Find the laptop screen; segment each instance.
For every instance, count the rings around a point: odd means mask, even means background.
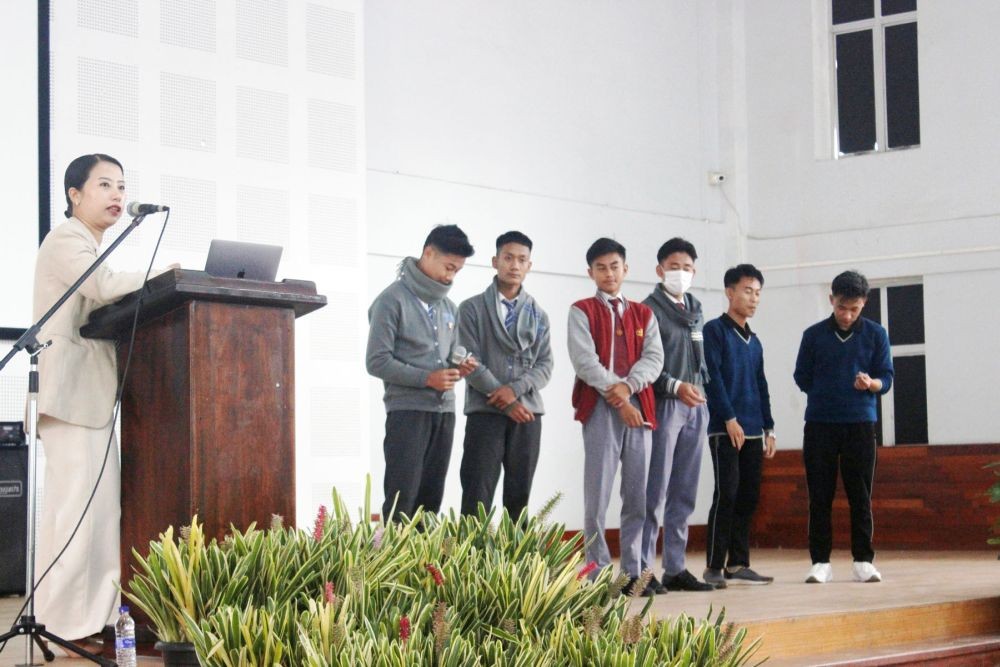
[[[278,246],[215,239],[211,241],[204,272],[217,277],[236,278],[261,281],[274,281],[283,249]]]

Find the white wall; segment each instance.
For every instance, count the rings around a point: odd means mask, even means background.
[[[924,283],[926,322],[928,394],[928,417],[931,441],[935,443],[996,443],[1000,437],[1000,429],[993,418],[997,408],[996,380],[1000,347],[996,332],[1000,324],[1000,317],[991,306],[996,289],[1000,284],[1000,268],[980,271],[958,271],[926,277]]]
[[[6,217],[2,232],[6,252],[4,261],[6,277],[0,284],[0,327],[26,327],[31,324],[31,293],[20,288],[24,284],[9,277],[22,273],[31,274],[32,266],[29,260],[37,246],[38,232],[38,211],[37,68],[37,11],[33,2],[12,3],[3,8],[3,19],[0,23],[0,62],[4,63],[4,89],[8,99],[17,100],[17,104],[5,104],[0,114],[5,129],[3,142],[5,159],[0,161],[0,199],[5,203]],[[8,63],[23,63],[22,67],[10,67]],[[0,377],[0,388],[4,380],[6,374]]]
[[[52,3],[52,224],[63,222],[62,174],[69,161],[82,153],[107,152],[124,162],[128,198],[171,205],[171,214],[156,265],[179,261],[185,268],[202,269],[213,237],[282,245],[285,249],[277,277],[313,280],[330,305],[296,322],[296,496],[299,525],[309,525],[320,502],[329,505],[334,484],[347,495],[349,506],[360,506],[368,452],[366,377],[358,362],[364,351],[365,166],[362,4],[357,0],[244,0],[212,2],[169,0],[154,2],[96,0]],[[150,216],[116,251],[109,261],[118,270],[145,269],[165,216]],[[31,294],[31,272],[18,278],[18,291]],[[104,237],[109,244],[125,226],[125,220]]]
[[[547,397],[548,411],[533,506],[560,489],[567,497],[556,516],[571,526],[580,525],[580,436],[567,402],[572,376],[562,339],[566,306],[590,289],[581,258],[588,243],[598,235],[616,235],[632,252],[633,279],[651,280],[652,253],[663,239],[678,234],[693,239],[702,253],[696,287],[712,315],[724,306],[717,286],[725,267],[746,259],[763,268],[768,279],[754,327],[762,336],[781,448],[800,447],[804,398],[791,379],[801,331],[830,312],[826,297],[832,276],[848,268],[860,269],[876,282],[911,277],[924,283],[930,441],[937,443],[998,441],[1000,429],[978,417],[990,409],[990,360],[1000,353],[1000,339],[989,334],[1000,322],[986,300],[996,289],[1000,257],[1000,196],[990,142],[999,130],[1000,80],[980,65],[992,50],[992,28],[1000,18],[1000,7],[988,0],[920,4],[921,148],[835,160],[831,146],[829,0],[795,3],[767,0],[761,3],[603,2],[369,4],[367,34],[369,153],[369,297],[392,278],[392,267],[404,254],[415,254],[430,225],[446,221],[462,224],[480,250],[453,288],[456,301],[480,290],[491,274],[486,268],[492,239],[505,229],[520,228],[536,239],[535,272],[528,285],[553,316],[557,367]],[[380,388],[370,382],[373,478],[382,478]],[[460,418],[445,505],[457,505],[462,422]],[[693,523],[705,521],[710,481],[705,475]],[[719,168],[729,177],[721,189],[708,187],[705,172]],[[648,283],[629,285],[634,297],[648,290]]]
[[[543,392],[546,403],[541,454],[530,506],[535,510],[558,490],[566,494],[554,517],[574,528],[582,527],[582,439],[569,404],[573,376],[565,345],[566,313],[571,302],[594,292],[583,260],[587,246],[598,236],[616,236],[630,251],[631,279],[625,293],[642,299],[651,289],[656,248],[669,237],[679,234],[692,240],[703,254],[695,284],[709,314],[721,312],[721,294],[713,289],[727,261],[721,252],[727,233],[721,198],[707,186],[707,171],[719,167],[715,62],[716,19],[712,3],[662,2],[627,3],[558,1],[497,3],[481,0],[474,2],[369,3],[366,7],[368,162],[369,296],[373,298],[393,277],[394,266],[402,256],[417,254],[431,225],[446,221],[461,225],[478,250],[457,280],[451,296],[456,302],[483,290],[493,276],[488,264],[495,236],[510,229],[521,229],[535,240],[534,269],[526,285],[552,317],[555,369],[551,385]],[[379,381],[370,381],[372,476],[380,486],[384,467],[381,451],[384,422]],[[460,497],[458,474],[465,420],[459,417],[444,505],[458,508]],[[617,526],[618,506],[608,512],[608,526]],[[711,484],[703,480],[702,488],[710,500]]]
[[[1000,275],[1000,197],[991,142],[1000,128],[1000,81],[987,66],[1000,9],[992,0],[920,4],[921,148],[894,153],[831,160],[827,0],[736,2],[565,0],[366,2],[331,0],[279,3],[163,1],[159,3],[57,3],[53,15],[53,173],[58,186],[66,160],[83,151],[105,150],[124,159],[133,196],[175,205],[163,257],[198,266],[211,236],[287,238],[283,276],[313,278],[334,305],[300,322],[298,394],[299,519],[304,521],[335,482],[356,505],[368,468],[380,501],[382,424],[381,387],[363,371],[364,310],[404,255],[415,254],[431,225],[449,220],[464,227],[479,250],[453,288],[456,302],[484,288],[493,238],[510,228],[522,229],[536,241],[535,270],[527,285],[553,317],[556,357],[533,508],[558,490],[567,494],[555,517],[579,528],[583,447],[568,404],[572,375],[565,349],[565,314],[570,302],[591,292],[582,254],[596,236],[615,235],[631,251],[630,297],[641,298],[651,286],[655,249],[670,235],[690,238],[702,253],[695,288],[711,316],[723,309],[718,285],[724,268],[745,257],[765,269],[768,284],[754,328],[762,334],[781,447],[798,447],[804,401],[790,377],[802,328],[827,314],[826,287],[835,273],[854,266],[876,280],[921,276],[925,287],[930,440],[936,443],[998,441],[1000,431],[989,421],[992,360],[1000,355],[1000,316],[989,306]],[[267,138],[246,130],[246,114],[263,107],[250,99],[240,112],[236,86],[288,94],[286,163],[247,156]],[[163,72],[214,81],[216,107],[161,99]],[[119,268],[137,267],[152,241],[141,235],[121,249]],[[105,117],[96,119],[74,98],[96,80]],[[445,503],[457,507],[461,417]],[[215,130],[214,151],[175,143],[207,128]],[[271,207],[255,206],[243,186],[281,192]],[[79,58],[111,62],[113,77],[96,79]],[[163,19],[189,7],[188,30],[163,29]],[[695,523],[705,520],[711,475],[704,475]],[[254,56],[245,31],[261,23],[269,26]],[[319,13],[338,20],[320,27],[320,43],[304,37]],[[723,189],[708,187],[705,172],[720,169],[729,177]],[[19,294],[30,290],[30,269],[17,280]],[[61,220],[61,192],[53,192],[54,221]],[[314,114],[323,133],[309,134],[310,108]],[[272,137],[275,123],[264,121],[259,132]],[[284,52],[288,67],[266,61]]]
[[[1000,350],[1000,339],[987,333],[1000,325],[1000,318],[990,304],[1000,268],[1000,202],[994,140],[1000,133],[1000,77],[983,64],[994,50],[994,29],[1000,20],[1000,5],[990,0],[918,4],[921,146],[910,150],[832,160],[829,89],[830,74],[827,0],[794,3],[766,0],[746,11],[741,40],[745,49],[746,174],[735,174],[734,182],[748,181],[748,197],[742,213],[748,221],[748,257],[766,272],[764,302],[754,324],[763,337],[781,447],[800,447],[804,400],[790,376],[802,328],[829,313],[826,296],[831,278],[841,271],[855,267],[874,281],[908,277],[924,277],[929,435],[932,444],[998,442],[1000,427],[981,416],[990,413],[996,401],[987,388]]]
[[[33,3],[17,3],[4,8],[4,20],[0,22],[0,59],[5,63],[23,63],[23,67],[4,67],[4,84],[6,95],[20,102],[0,106],[0,119],[6,129],[3,141],[5,159],[0,162],[0,198],[5,204],[5,219],[0,234],[3,238],[5,275],[0,288],[0,328],[24,328],[31,324],[31,292],[29,286],[33,278],[33,259],[38,240],[38,206],[37,75],[37,12]],[[0,374],[0,420],[23,420],[29,358],[22,353],[12,359]],[[14,341],[0,341],[0,358],[6,355]]]

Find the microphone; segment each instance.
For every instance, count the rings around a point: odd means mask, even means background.
[[[456,345],[453,350],[449,361],[454,366],[459,366],[466,360],[471,357],[471,355],[464,346]]]
[[[152,213],[156,213],[169,210],[168,206],[141,203],[133,201],[128,204],[126,209],[128,214],[133,217],[137,217],[141,215],[146,215]]]

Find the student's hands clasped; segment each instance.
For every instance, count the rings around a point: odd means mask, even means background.
[[[678,386],[677,393],[677,398],[689,407],[695,407],[706,403],[706,399],[699,391],[696,386],[690,383],[683,382]]]
[[[487,404],[500,410],[504,410],[510,405],[516,402],[517,398],[512,388],[508,385],[504,385],[487,394]]]
[[[526,408],[523,404],[519,402],[512,388],[508,385],[503,385],[487,395],[487,404],[505,412],[509,418],[518,423],[526,423],[534,421],[535,417],[533,412]]]
[[[856,376],[854,384],[854,388],[860,391],[877,392],[881,390],[882,384],[880,380],[870,377],[867,373],[859,372]]]
[[[507,413],[506,413],[508,417],[517,423],[527,423],[535,420],[535,414],[532,412],[519,402],[515,401]]]
[[[619,415],[627,427],[640,427],[644,425],[644,421],[641,411],[629,402],[627,401],[618,408]]]
[[[604,392],[604,397],[613,408],[620,409],[623,404],[627,404],[632,393],[631,387],[626,382],[620,382],[613,385]]]

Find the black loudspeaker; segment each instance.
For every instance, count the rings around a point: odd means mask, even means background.
[[[27,478],[28,462],[28,447],[23,445],[14,445],[2,444],[0,448],[0,595],[24,595],[26,580],[26,549],[27,511],[29,487]]]

